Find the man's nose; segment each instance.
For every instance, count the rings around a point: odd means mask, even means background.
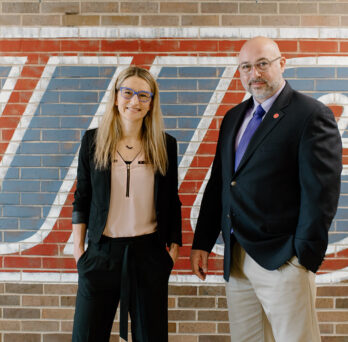
[[[261,74],[260,72],[255,65],[252,65],[250,73],[252,74],[250,75],[254,77],[255,76],[259,77]]]

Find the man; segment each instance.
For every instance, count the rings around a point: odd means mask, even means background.
[[[229,312],[231,338],[233,342],[320,342],[320,337],[315,310],[315,275],[324,257],[328,241],[328,231],[336,211],[340,190],[341,158],[342,144],[333,113],[323,104],[292,89],[282,76],[286,61],[275,42],[265,37],[255,37],[244,44],[239,55],[239,69],[242,85],[253,96],[227,112],[222,123],[211,175],[203,197],[192,248],[191,261],[193,272],[204,281],[207,271],[208,257],[221,230],[225,244],[224,263],[224,274]]]

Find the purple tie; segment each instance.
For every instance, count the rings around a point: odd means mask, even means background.
[[[264,116],[265,112],[260,103],[256,109],[251,120],[249,122],[243,134],[235,154],[235,170],[237,169],[240,162],[246,150],[250,140],[258,127],[262,121],[262,117]]]

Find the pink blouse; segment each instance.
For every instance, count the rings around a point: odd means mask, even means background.
[[[131,162],[124,161],[118,153],[111,166],[111,192],[109,212],[105,228],[103,234],[112,237],[127,237],[143,235],[153,233],[156,229],[157,224],[156,217],[154,199],[154,171],[152,165],[145,164],[143,152]]]

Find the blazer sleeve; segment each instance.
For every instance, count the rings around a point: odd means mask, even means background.
[[[330,109],[322,104],[318,104],[312,114],[307,121],[301,136],[299,147],[299,174],[301,191],[299,220],[297,226],[294,243],[296,254],[301,264],[313,272],[317,271],[325,255],[328,242],[328,231],[337,209],[338,202],[340,191],[340,179],[342,167],[342,145],[340,136],[335,119]]]
[[[174,242],[181,246],[182,244],[182,231],[181,206],[181,202],[179,198],[178,191],[178,175],[177,152],[177,143],[175,138],[166,134],[167,142],[168,164],[168,168],[166,176],[168,183],[168,187],[170,190],[170,194],[169,198],[170,202],[169,209],[170,207],[171,218],[168,222],[169,226],[169,232],[167,241],[168,245]]]
[[[83,223],[89,224],[88,223],[90,209],[91,197],[91,189],[90,166],[89,160],[90,150],[90,133],[88,130],[83,136],[79,153],[78,162],[76,191],[75,189],[74,197],[72,219],[72,224]]]
[[[222,127],[221,127],[215,155],[209,180],[205,189],[201,204],[198,220],[196,225],[192,249],[197,249],[204,250],[210,253],[218,237],[221,230],[222,200],[222,170],[220,146],[221,146]]]

